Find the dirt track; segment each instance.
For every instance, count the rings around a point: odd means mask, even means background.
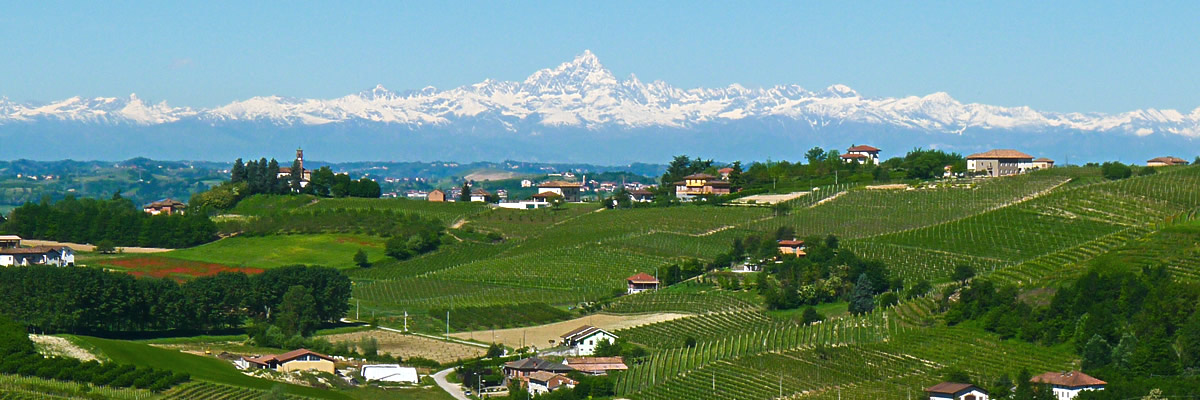
[[[472,339],[484,342],[493,342],[493,333],[496,342],[515,348],[519,348],[525,345],[537,346],[539,348],[547,348],[551,339],[558,341],[562,335],[583,325],[592,325],[611,332],[616,330],[658,322],[667,321],[687,316],[690,314],[674,313],[657,313],[653,314],[629,315],[596,314],[571,320],[558,322],[545,325],[497,330],[487,330],[457,333],[450,336],[462,339]]]
[[[95,245],[39,240],[22,240],[22,245],[37,246],[45,246],[68,247],[76,251],[91,252],[95,249]],[[140,254],[151,253],[158,253],[171,251],[173,249],[157,248],[131,247],[117,247],[117,251],[125,253],[136,253]]]

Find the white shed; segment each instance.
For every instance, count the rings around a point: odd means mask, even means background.
[[[409,367],[405,367],[395,364],[380,364],[378,365],[363,365],[361,372],[364,378],[369,381],[378,381],[404,383],[419,383],[419,377],[415,368]]]

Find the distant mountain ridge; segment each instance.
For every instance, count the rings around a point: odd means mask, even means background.
[[[159,154],[136,138],[150,136],[205,140],[232,150],[260,147],[284,148],[307,143],[331,147],[332,159],[456,159],[471,160],[512,158],[545,161],[600,162],[661,161],[671,153],[725,150],[732,154],[708,154],[719,159],[772,154],[780,144],[842,146],[851,141],[895,146],[896,152],[919,146],[967,151],[992,146],[1035,146],[1034,151],[1052,152],[1087,135],[1109,138],[1105,143],[1077,143],[1065,155],[1083,158],[1128,154],[1129,146],[1151,155],[1200,139],[1200,107],[1186,114],[1175,110],[1146,109],[1114,114],[1041,112],[1030,108],[961,103],[942,91],[922,97],[876,98],[863,96],[845,85],[835,85],[813,92],[792,84],[752,90],[736,84],[721,88],[679,89],[663,81],[642,82],[635,76],[619,80],[588,50],[556,68],[539,70],[520,82],[491,80],[447,90],[431,88],[396,93],[381,86],[335,99],[303,99],[274,96],[256,97],[209,109],[170,106],[165,102],[150,104],[132,94],[127,98],[73,98],[45,104],[21,104],[0,98],[0,137],[20,141],[20,133],[40,132],[69,141],[96,142],[93,151],[114,152],[85,158],[116,158],[137,156],[225,159],[227,154],[195,146],[199,154]],[[360,149],[359,154],[344,148],[346,142],[405,146],[402,152],[385,152],[378,148]],[[726,141],[723,146],[679,145],[691,141]],[[667,148],[657,152],[630,149],[648,144]],[[22,157],[0,148],[0,157]],[[114,141],[103,140],[110,135],[124,135]],[[280,143],[290,137],[299,143]],[[113,147],[123,141],[133,146]]]

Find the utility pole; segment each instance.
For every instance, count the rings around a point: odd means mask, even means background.
[[[408,315],[407,310],[405,310],[404,315],[404,331],[406,332],[408,331],[407,326],[407,321]]]
[[[361,301],[357,299],[356,300],[356,320],[360,320],[360,313]]]
[[[450,312],[451,311],[447,310],[446,321],[446,335],[448,338],[449,334],[449,328]]]

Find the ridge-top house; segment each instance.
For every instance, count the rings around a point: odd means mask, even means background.
[[[1105,388],[1106,382],[1090,376],[1079,371],[1069,371],[1067,372],[1048,372],[1031,378],[1030,382],[1046,384],[1051,385],[1055,398],[1061,400],[1068,400],[1073,399],[1079,395],[1081,391],[1102,390]]]
[[[1158,157],[1151,159],[1147,161],[1147,166],[1150,167],[1172,166],[1179,165],[1186,165],[1189,163],[1187,161],[1180,158],[1175,157],[1171,156],[1165,157]]]
[[[676,189],[676,197],[686,201],[694,199],[696,197],[706,195],[725,195],[731,192],[730,182],[718,178],[707,174],[700,173],[686,176],[682,180],[675,183]]]
[[[864,145],[856,145],[849,148],[846,153],[840,156],[843,162],[858,162],[864,164],[879,164],[878,155],[881,150],[872,146]]]
[[[163,214],[168,215],[179,214],[183,214],[187,206],[182,202],[168,198],[149,203],[142,208],[144,212],[151,215],[158,215]]]
[[[432,202],[446,202],[446,193],[440,189],[434,189],[428,193],[427,197],[427,201]]]
[[[311,178],[311,170],[304,168],[303,149],[297,149],[295,162],[296,161],[301,171],[301,179],[300,183],[301,187],[306,187]],[[290,179],[292,172],[291,166],[283,167],[281,165],[276,176],[281,179]]]
[[[531,374],[527,377],[527,389],[530,395],[538,395],[554,391],[563,387],[572,388],[579,383],[561,374],[544,371],[538,371]]]
[[[488,202],[488,197],[490,197],[492,193],[480,188],[472,189],[470,197],[471,202]]]
[[[48,246],[40,246],[36,247],[16,247],[0,248],[0,267],[18,266],[41,265],[67,266],[74,265],[75,261],[75,251],[68,247]]]
[[[571,348],[574,355],[581,356],[589,356],[593,354],[600,341],[606,340],[610,343],[615,343],[617,336],[602,329],[589,325],[584,325],[561,336],[563,345]]]
[[[629,192],[631,202],[637,202],[641,203],[652,202],[654,198],[654,193],[644,188],[639,188],[633,190]]]
[[[650,290],[654,290],[658,288],[659,281],[655,277],[643,272],[640,272],[628,278],[627,279],[628,289],[626,294],[634,294]]]
[[[564,181],[549,181],[538,184],[538,194],[551,192],[563,197],[566,202],[579,202],[582,185],[581,183],[568,182]]]
[[[1026,172],[1034,168],[1034,157],[1025,153],[1016,150],[1008,149],[997,149],[981,153],[974,154],[967,156],[967,171],[972,172],[983,173],[989,176],[994,177],[1015,175]]]
[[[330,373],[335,373],[334,359],[328,356],[305,349],[299,349],[287,353],[249,358],[244,357],[236,363],[242,369],[258,368],[263,369],[271,369],[283,372],[302,371],[318,371]]]
[[[1039,169],[1039,170],[1053,168],[1055,161],[1051,159],[1044,157],[1033,160],[1033,167]]]
[[[928,395],[930,400],[989,400],[989,395],[987,391],[975,385],[964,383],[943,382],[931,387],[924,389]]]

